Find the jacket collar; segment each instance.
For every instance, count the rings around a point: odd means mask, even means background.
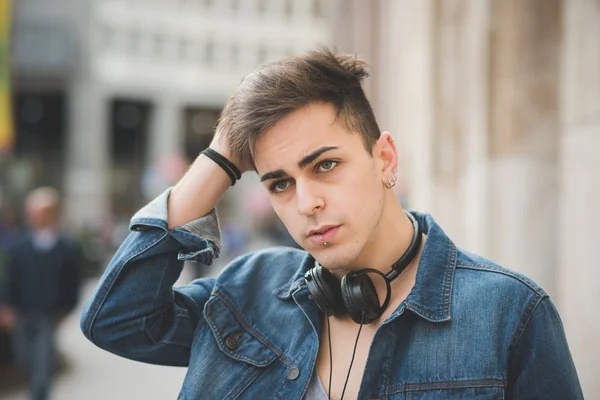
[[[275,296],[282,300],[286,300],[291,298],[294,291],[304,284],[304,276],[307,271],[314,267],[315,259],[308,253],[306,253],[303,259],[299,268],[293,275],[291,279],[283,285],[272,292]]]
[[[451,317],[451,310],[454,276],[457,260],[457,248],[436,222],[431,215],[415,212],[411,212],[415,217],[422,228],[423,233],[427,235],[419,263],[415,285],[406,299],[406,308],[428,321],[435,322],[449,321]],[[314,259],[307,253],[298,269],[287,283],[273,291],[274,295],[281,299],[290,299],[294,291],[303,285],[305,272],[314,266]],[[389,318],[394,318],[400,311],[401,306]]]
[[[426,320],[433,322],[449,321],[451,317],[451,311],[454,277],[457,260],[457,248],[441,228],[435,221],[431,215],[414,212],[411,212],[416,218],[427,236],[418,267],[415,285],[406,299],[406,307]]]

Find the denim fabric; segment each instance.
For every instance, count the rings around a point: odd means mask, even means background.
[[[315,367],[322,319],[319,309],[309,298],[303,275],[315,263],[306,252],[287,248],[274,248],[249,254],[234,260],[217,278],[199,279],[188,285],[172,288],[182,269],[182,260],[191,259],[209,265],[220,251],[218,221],[214,212],[183,227],[167,229],[167,191],[133,217],[130,234],[115,255],[84,310],[81,321],[83,333],[98,346],[127,358],[155,364],[187,366],[188,370],[179,399],[303,399]],[[427,236],[419,266],[415,286],[407,298],[377,330],[370,349],[358,399],[579,399],[583,397],[560,319],[548,295],[527,277],[503,268],[484,258],[459,250],[429,215],[414,213]]]

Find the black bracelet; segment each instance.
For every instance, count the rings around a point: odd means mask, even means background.
[[[238,180],[241,179],[241,173],[237,167],[228,159],[213,149],[209,147],[204,151],[210,153],[227,165],[232,172],[233,172],[235,176]]]
[[[206,156],[212,160],[224,170],[230,178],[232,183],[232,187],[236,182],[236,176],[235,176],[233,171],[231,171],[227,164],[225,164],[221,158],[223,158],[224,159],[225,158],[218,153],[213,150],[213,152],[207,151],[209,150],[208,148],[200,153]],[[218,156],[222,156],[221,157],[220,159]],[[218,155],[217,157],[215,154],[215,153]]]

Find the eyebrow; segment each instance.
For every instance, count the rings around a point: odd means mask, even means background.
[[[297,163],[298,167],[302,169],[309,165],[313,162],[320,156],[324,153],[332,150],[339,149],[335,146],[325,146],[320,148],[305,156]],[[280,178],[288,175],[283,169],[277,169],[279,170],[271,171],[266,173],[260,177],[260,181],[263,182],[267,180]]]

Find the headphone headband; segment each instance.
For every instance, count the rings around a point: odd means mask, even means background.
[[[414,258],[419,251],[422,240],[422,230],[415,217],[409,211],[404,211],[411,222],[413,226],[413,235],[409,246],[400,259],[393,264],[390,271],[385,276],[387,280],[392,281],[401,273],[402,273]]]

